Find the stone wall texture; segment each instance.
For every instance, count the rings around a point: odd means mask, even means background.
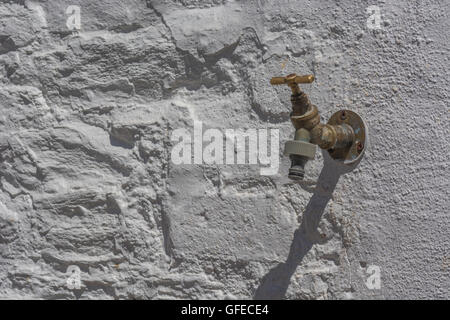
[[[450,299],[449,125],[450,2],[446,0],[400,1],[302,0],[0,0],[0,299],[378,299]],[[290,160],[282,155],[283,143],[292,137],[289,88],[270,86],[269,78],[294,72],[316,75],[315,83],[301,86],[318,107],[325,122],[337,110],[347,108],[360,114],[369,125],[370,145],[359,165],[352,172],[318,151],[315,160],[307,163],[305,181],[295,184],[286,177]],[[171,132],[178,128],[192,129],[194,121],[202,121],[204,128],[233,129],[280,129],[280,167],[277,175],[262,176],[258,165],[173,165]],[[79,272],[81,287],[71,289],[67,281],[73,268]],[[381,281],[379,288],[370,281],[379,274]]]

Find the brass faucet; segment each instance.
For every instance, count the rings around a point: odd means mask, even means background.
[[[285,77],[273,77],[270,82],[273,85],[279,85],[286,84],[291,88],[292,92],[291,98],[292,110],[290,117],[292,123],[295,129],[294,139],[286,142],[284,151],[285,155],[289,155],[291,162],[291,167],[289,170],[289,178],[296,180],[302,180],[305,173],[305,165],[308,160],[314,159],[317,145],[328,152],[333,159],[340,161],[346,164],[352,164],[359,160],[366,148],[366,134],[367,130],[364,122],[355,112],[348,110],[341,110],[332,115],[327,124],[320,123],[320,118],[318,110],[316,106],[311,104],[306,94],[299,88],[298,84],[303,84],[312,83],[315,79],[313,75],[308,75],[298,76],[295,74],[291,74]]]

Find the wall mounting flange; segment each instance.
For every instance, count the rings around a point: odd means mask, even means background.
[[[367,127],[363,119],[356,113],[350,110],[340,110],[332,115],[327,124],[332,125],[339,125],[346,124],[353,128],[354,138],[351,145],[345,147],[328,149],[330,156],[334,159],[349,165],[358,161],[362,156],[367,148],[368,142],[367,136],[368,132]]]

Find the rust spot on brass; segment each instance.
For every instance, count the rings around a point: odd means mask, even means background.
[[[362,142],[358,141],[356,145],[357,146],[357,150],[360,152],[362,151],[364,146]]]

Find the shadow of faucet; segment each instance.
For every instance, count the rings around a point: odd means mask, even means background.
[[[285,298],[286,292],[290,283],[290,280],[296,269],[306,255],[315,243],[320,243],[321,239],[317,231],[321,218],[337,184],[340,176],[353,170],[358,165],[359,161],[351,165],[342,164],[332,159],[326,150],[322,150],[324,161],[324,166],[320,174],[313,194],[305,209],[300,226],[295,232],[288,256],[285,262],[279,264],[272,269],[263,277],[259,286],[256,290],[254,295],[254,299],[267,299],[276,300]]]

